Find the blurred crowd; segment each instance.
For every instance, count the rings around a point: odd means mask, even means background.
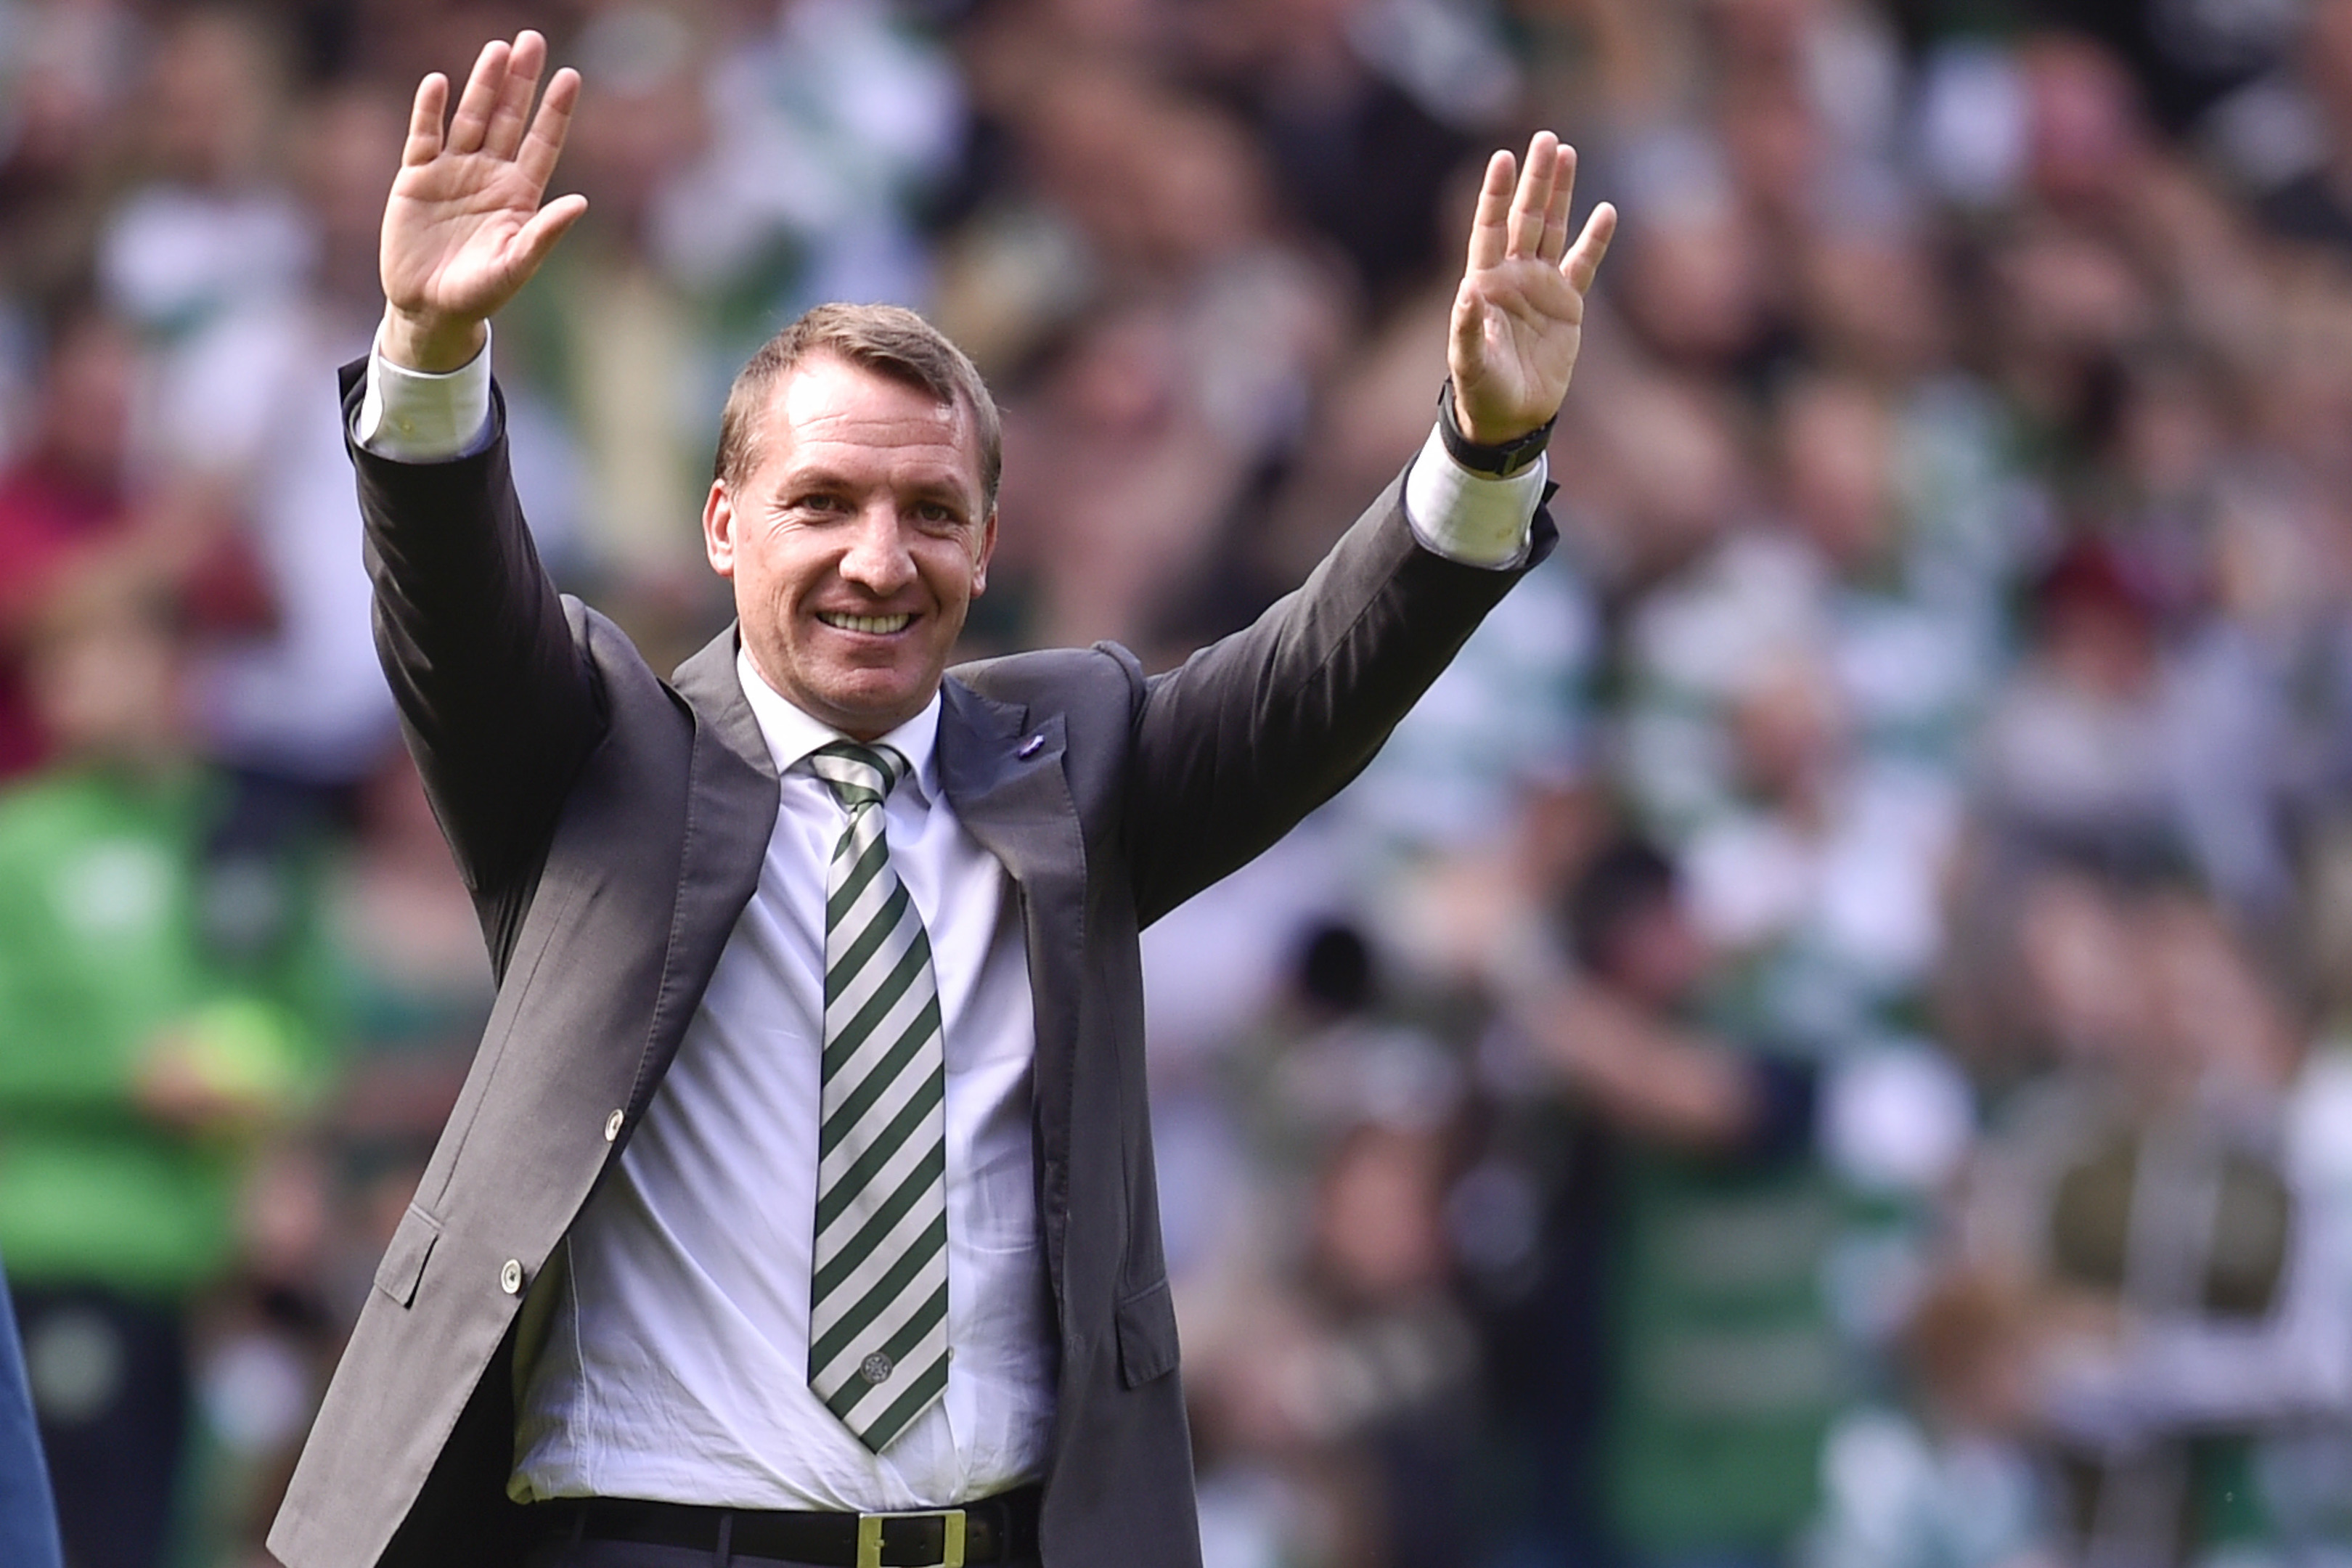
[[[1624,213],[1549,461],[1561,545],[1496,612],[1363,777],[1276,850],[1147,935],[1157,1147],[1213,1568],[2343,1568],[2352,1540],[2352,0],[0,0],[0,1237],[75,1568],[258,1568],[260,1531],[490,1006],[478,928],[404,757],[374,653],[334,383],[378,316],[374,236],[415,79],[530,24],[588,83],[559,180],[591,208],[495,332],[519,484],[550,567],[667,668],[725,623],[694,525],[732,371],[784,319],[830,298],[916,304],[973,353],[1007,409],[1002,544],[971,651],[1115,637],[1164,668],[1284,593],[1426,437],[1479,162],[1543,124],[1583,150],[1582,193]]]

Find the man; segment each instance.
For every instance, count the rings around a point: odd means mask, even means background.
[[[346,374],[381,644],[414,750],[490,942],[501,996],[449,1128],[390,1247],[270,1541],[289,1564],[811,1563],[1198,1563],[1192,1479],[1144,1106],[1138,930],[1270,843],[1349,778],[1540,545],[1534,530],[1541,443],[1573,368],[1583,300],[1615,221],[1605,206],[1569,246],[1570,153],[1549,136],[1488,167],[1452,342],[1454,450],[1506,479],[1483,479],[1432,446],[1338,548],[1304,591],[1171,675],[1150,679],[1118,648],[1034,654],[945,672],[995,538],[996,416],[970,362],[906,311],[828,306],[790,326],[750,363],[730,397],[703,527],[709,562],[734,584],[740,622],[662,684],[601,616],[552,593],[514,503],[482,358],[488,323],[585,206],[578,195],[540,205],[580,83],[559,70],[531,114],[545,45],[531,33],[486,47],[445,131],[446,80],[423,82],[383,236],[387,315],[370,364]]]
[[[77,1568],[156,1568],[169,1558],[175,1510],[187,1484],[193,1315],[237,1263],[237,1196],[260,1136],[314,1098],[326,1073],[335,975],[308,896],[312,877],[295,846],[270,857],[216,853],[228,783],[194,759],[184,723],[185,643],[169,606],[140,584],[89,579],[37,616],[26,653],[32,710],[56,752],[47,768],[0,788],[0,1229],[63,1542]]]
[[[1559,906],[1559,934],[1577,968],[1573,985],[1531,979],[1512,1000],[1513,1020],[1558,1091],[1528,1109],[1568,1157],[1550,1186],[1543,1272],[1528,1295],[1493,1319],[1492,1362],[1511,1371],[1496,1390],[1501,1417],[1546,1464],[1547,1484],[1525,1515],[1548,1542],[1572,1542],[1568,1558],[1656,1568],[1780,1563],[1813,1507],[1822,1440],[1842,1392],[1840,1352],[1822,1305],[1822,1250],[1842,1215],[1814,1152],[1818,1077],[1811,1065],[1756,1048],[1706,1026],[1705,1000],[1719,963],[1692,916],[1679,868],[1649,842],[1628,837],[1601,847],[1573,879]]]

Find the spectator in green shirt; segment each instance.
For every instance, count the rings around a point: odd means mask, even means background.
[[[1813,1509],[1821,1439],[1845,1394],[1845,1370],[1817,1282],[1838,1217],[1835,1192],[1814,1155],[1816,1074],[1811,1065],[1748,1047],[1707,1030],[1696,1016],[1716,961],[1688,916],[1675,866],[1656,847],[1629,839],[1599,851],[1564,899],[1565,935],[1580,967],[1575,980],[1529,985],[1511,1007],[1536,1067],[1576,1112],[1574,1176],[1555,1194],[1548,1228],[1554,1264],[1529,1305],[1552,1333],[1520,1336],[1507,1364],[1512,1382],[1555,1392],[1529,1440],[1569,1469],[1550,1484],[1579,1501],[1578,1517],[1556,1527],[1581,1537],[1566,1558],[1657,1568],[1776,1568]]]
[[[314,1086],[328,983],[296,865],[206,851],[221,791],[184,749],[177,719],[180,657],[166,615],[140,594],[96,589],[44,615],[28,656],[33,697],[58,749],[54,767],[0,794],[0,1244],[16,1286],[31,1385],[69,1559],[79,1568],[152,1568],[165,1552],[188,1413],[187,1311],[233,1265],[237,1183],[257,1136],[300,1106]]]

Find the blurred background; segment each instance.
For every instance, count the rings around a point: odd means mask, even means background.
[[[1563,546],[1510,596],[1362,779],[1278,848],[1148,935],[1158,1145],[1211,1568],[2253,1568],[2352,1563],[2352,0],[0,0],[0,1234],[76,1568],[249,1568],[318,1396],[463,1072],[491,995],[478,929],[403,753],[373,652],[332,373],[370,341],[376,227],[415,79],[530,24],[588,80],[559,182],[593,205],[495,336],[520,482],[546,559],[667,668],[726,620],[695,531],[723,390],[750,348],[804,305],[833,297],[916,304],[974,353],[1008,410],[1002,547],[971,650],[1118,637],[1165,668],[1291,586],[1427,434],[1478,162],[1546,124],[1584,150],[1583,191],[1624,211],[1551,459]]]

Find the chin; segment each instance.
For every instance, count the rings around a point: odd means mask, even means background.
[[[837,689],[826,694],[826,705],[832,711],[835,727],[878,736],[915,718],[930,699],[931,689],[914,689],[904,686],[886,690],[866,687]]]

